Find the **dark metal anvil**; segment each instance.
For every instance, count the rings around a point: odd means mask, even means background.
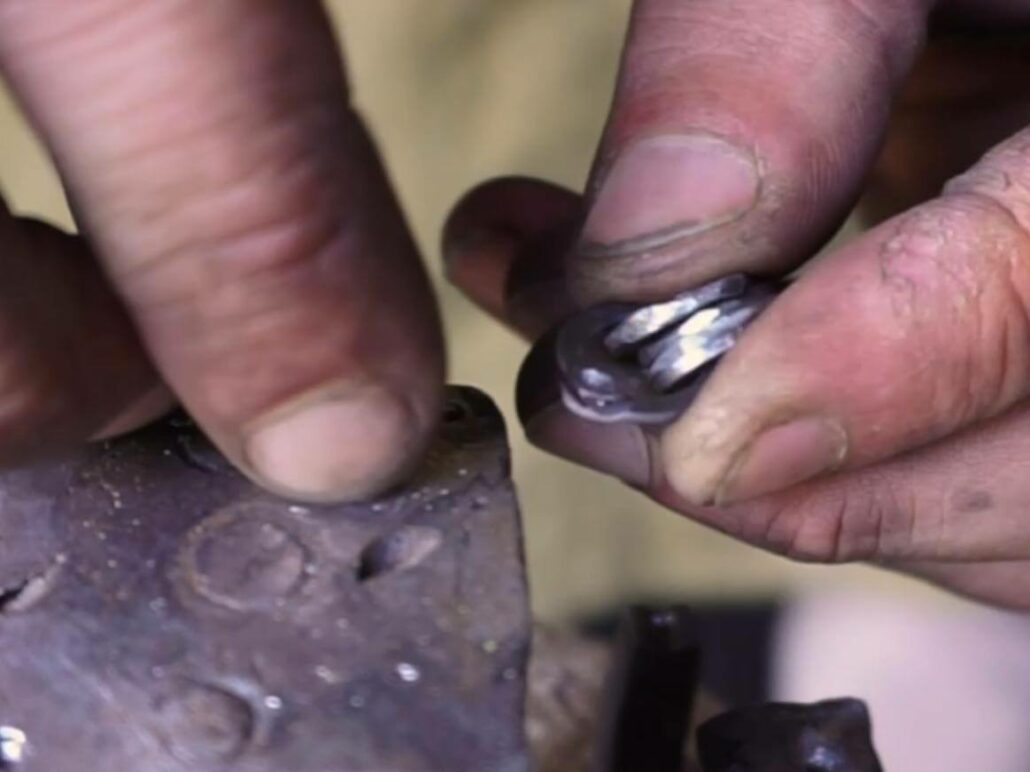
[[[30,468],[0,474],[0,770],[46,772],[519,772],[530,766],[524,728],[528,651],[531,634],[519,516],[511,483],[503,422],[491,402],[477,391],[451,388],[439,436],[419,474],[401,491],[365,505],[312,506],[285,501],[259,489],[233,469],[184,416],[172,417],[133,435]],[[632,612],[620,637],[607,699],[590,707],[603,717],[597,737],[588,738],[597,772],[676,772],[691,767],[684,756],[699,663],[688,611],[670,609]],[[857,702],[765,707],[724,715],[703,727],[697,739],[705,772],[878,771],[866,714]],[[586,764],[551,758],[547,767],[569,772]],[[554,703],[569,711],[568,694],[555,694]]]
[[[312,506],[292,503],[263,492],[229,466],[187,419],[174,417],[119,441],[95,445],[53,463],[0,475],[0,769],[52,772],[207,772],[300,772],[440,770],[523,770],[529,765],[522,731],[524,679],[530,629],[519,523],[501,417],[488,399],[471,389],[453,388],[439,438],[418,478],[401,492],[366,505]]]

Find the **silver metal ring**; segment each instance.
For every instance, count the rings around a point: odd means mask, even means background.
[[[608,304],[588,309],[568,320],[558,331],[556,346],[563,401],[570,411],[595,422],[668,423],[688,407],[717,360],[733,347],[746,326],[757,317],[778,293],[779,285],[755,282],[742,274],[734,274],[678,295],[670,301],[646,305]]]

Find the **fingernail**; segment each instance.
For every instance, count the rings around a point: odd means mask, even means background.
[[[845,458],[847,447],[847,438],[842,426],[826,418],[806,417],[767,429],[749,444],[731,467],[716,491],[715,503],[720,505],[729,504],[785,489],[832,470],[839,466]]]
[[[688,134],[655,136],[636,142],[617,159],[604,180],[583,228],[581,251],[608,253],[652,248],[730,221],[753,208],[758,198],[760,177],[754,155],[712,134]]]
[[[504,308],[504,296],[506,283],[517,245],[514,235],[500,230],[496,231],[478,230],[462,234],[462,239],[452,238],[445,240],[443,248],[444,262],[448,281],[460,289],[491,314],[502,315]]]
[[[406,402],[377,385],[323,392],[316,398],[309,397],[275,412],[252,429],[245,448],[246,457],[254,473],[271,488],[289,497],[317,501],[353,500],[375,495],[394,482],[412,460],[412,445],[416,438],[414,417]]]
[[[629,424],[603,424],[586,421],[570,413],[559,403],[541,411],[528,420],[525,426],[526,435],[533,444],[549,452],[573,462],[615,477],[631,485],[642,488],[648,487],[652,480],[652,473],[650,441],[639,427]]]

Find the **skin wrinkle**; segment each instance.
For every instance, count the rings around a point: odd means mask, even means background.
[[[980,376],[987,380],[981,383],[984,395],[983,401],[988,415],[993,415],[1005,409],[1016,400],[1023,396],[1024,386],[1030,379],[1030,357],[1025,350],[1027,341],[1030,341],[1030,320],[1027,316],[1026,307],[1017,296],[1010,282],[1004,282],[1001,290],[1009,298],[996,306],[1008,309],[996,319],[997,328],[993,330],[994,355],[991,359],[995,367]],[[980,350],[987,350],[990,337],[984,337]]]
[[[244,234],[258,224],[253,220],[281,220],[300,211],[310,223],[309,210],[331,210],[334,217],[343,217],[349,209],[342,202],[320,201],[332,187],[325,185],[340,162],[319,149],[328,147],[328,141],[312,143],[288,129],[271,128],[246,156],[223,161],[221,170],[208,172],[203,184],[197,181],[191,198],[181,207],[170,209],[157,200],[142,203],[119,200],[107,215],[134,222],[140,233],[136,242],[157,243],[147,251],[138,252],[122,271],[173,258],[180,251],[206,248],[205,239],[221,241],[235,234]],[[148,162],[157,168],[182,162],[173,146],[166,157],[159,154],[149,156]],[[177,224],[187,220],[196,224],[185,232]],[[337,122],[332,128],[337,135],[344,133]],[[164,190],[160,197],[175,196],[174,191]],[[196,232],[201,225],[212,233]],[[290,201],[292,205],[283,209],[282,200]],[[205,157],[223,155],[219,153],[204,153]]]
[[[59,17],[60,23],[47,25],[33,25],[31,34],[22,35],[18,40],[19,46],[10,46],[10,59],[17,61],[19,48],[45,51],[50,50],[71,51],[89,57],[100,51],[110,50],[112,46],[124,46],[125,41],[146,40],[147,36],[138,32],[157,26],[164,26],[165,22],[147,18],[148,12],[157,18],[169,15],[168,6],[157,3],[143,3],[135,5],[132,14],[125,13],[124,7],[110,2],[104,11],[103,3],[95,3],[88,13],[80,15],[66,12]],[[20,10],[18,2],[9,2],[0,7],[0,22],[9,25],[19,23]]]
[[[840,563],[848,560],[843,548],[847,505],[845,497],[840,497],[840,508],[830,517],[826,517],[826,511],[821,511],[816,517],[806,514],[811,508],[810,502],[803,502],[796,513],[797,525],[794,536],[787,549],[787,554],[794,559],[818,563]]]
[[[1030,320],[1025,305],[1020,302],[1018,298],[1014,298],[1010,307],[1015,309],[1014,313],[1006,314],[1001,321],[1002,327],[996,358],[1001,376],[996,384],[997,404],[1004,404],[1008,402],[1004,395],[1019,393],[1021,384],[1030,381],[1030,354],[1026,349],[1026,341],[1030,339]],[[1008,291],[1015,296],[1015,292],[1010,286]]]
[[[794,560],[810,563],[837,563],[846,561],[845,552],[842,546],[844,537],[844,526],[847,517],[848,501],[846,496],[839,496],[835,498],[833,507],[824,507],[819,505],[818,498],[810,493],[803,496],[800,501],[793,501],[788,498],[783,505],[777,507],[774,517],[779,518],[789,513],[797,524],[794,529],[793,537],[783,545],[782,554]],[[824,532],[824,538],[813,540],[804,525],[812,522],[821,522],[830,524],[830,530]],[[817,512],[815,517],[808,513]]]
[[[757,536],[748,540],[752,543],[760,545],[764,548],[777,553],[790,555],[799,520],[795,517],[796,513],[784,508],[778,508],[771,514],[760,520],[756,518],[761,527],[755,532]],[[780,536],[781,531],[785,536]]]
[[[887,517],[875,491],[866,486],[846,486],[839,494],[840,505],[839,510],[840,525],[836,541],[833,546],[832,558],[837,562],[846,562],[871,559],[884,553],[885,535],[887,527]]]
[[[843,559],[845,554],[844,550],[846,505],[846,498],[840,497],[840,505],[836,511],[835,516],[832,520],[833,526],[829,542],[828,553],[829,559],[835,563]]]
[[[1009,250],[1004,247],[997,248],[1007,259],[1000,261],[1001,275],[999,279],[1002,293],[1008,296],[1008,303],[996,304],[1016,312],[1019,328],[1023,333],[1023,345],[1009,345],[1004,334],[998,337],[1003,342],[1004,354],[998,361],[998,380],[1006,399],[995,408],[1002,409],[1018,396],[1022,385],[1030,379],[1030,357],[1025,352],[1025,344],[1030,338],[1030,275],[1027,264],[1030,260],[1030,236],[1006,206],[999,204],[993,197],[981,197],[976,194],[963,194],[973,195],[975,200],[985,203],[988,209],[1001,215],[1003,219],[1017,227],[1005,231],[1008,236],[1015,235],[1015,242]],[[1006,334],[1013,329],[1008,323],[1008,316],[1003,316],[1002,321]],[[1012,361],[1022,361],[1022,368],[1013,368]],[[1005,389],[1006,381],[1011,384]],[[981,236],[987,230],[982,228]],[[1013,358],[1010,353],[1017,354]]]
[[[986,512],[994,507],[994,499],[990,492],[984,489],[959,489],[952,496],[951,500],[952,508],[957,512],[964,514]]]
[[[981,279],[975,270],[958,271],[953,263],[964,251],[957,248],[958,244],[950,235],[952,231],[951,220],[960,219],[959,225],[964,225],[965,215],[958,212],[918,210],[901,217],[891,238],[884,242],[879,253],[881,276],[887,286],[903,292],[903,300],[894,307],[899,323],[905,327],[939,322],[940,304],[933,301],[939,293],[950,298],[949,304],[955,314],[976,305],[982,293]],[[937,277],[951,279],[950,284],[944,293],[937,285]],[[920,301],[918,297],[924,291],[930,293],[926,302]],[[931,311],[934,316],[926,318]]]
[[[132,169],[132,174],[119,175],[115,169],[107,172],[106,183],[112,189],[124,188],[127,177],[142,174],[154,175],[169,167],[191,166],[197,173],[173,186],[166,183],[160,191],[161,198],[183,198],[183,207],[170,213],[163,201],[136,201],[119,199],[117,204],[125,209],[115,214],[131,218],[141,226],[160,225],[173,213],[177,218],[194,209],[204,212],[203,197],[197,201],[181,195],[186,184],[205,195],[213,193],[228,194],[235,188],[247,189],[249,183],[257,190],[268,185],[296,184],[302,170],[308,176],[329,177],[322,167],[330,154],[325,151],[333,147],[348,130],[345,122],[327,115],[332,110],[326,103],[305,103],[291,116],[285,107],[278,118],[269,118],[260,132],[243,128],[254,124],[254,115],[235,115],[226,120],[204,122],[179,129],[173,134],[148,129],[140,133],[156,135],[150,141],[124,149],[116,162]],[[224,133],[248,133],[246,152],[241,152],[210,139]],[[307,114],[313,116],[304,132],[298,132],[295,123]],[[176,238],[185,238],[180,234],[170,234]]]
[[[794,559],[809,562],[839,563],[867,560],[890,563],[915,558],[951,561],[959,559],[961,552],[948,520],[949,513],[954,511],[955,495],[932,501],[926,497],[934,492],[906,487],[898,488],[892,477],[875,475],[872,479],[865,477],[842,489],[832,490],[829,500],[813,490],[800,498],[786,495],[774,508],[743,509],[736,523],[754,521],[756,527],[746,527],[737,535],[741,538]],[[827,538],[826,524],[833,524],[833,538]],[[733,533],[732,529],[721,527],[724,531]]]
[[[1008,309],[1010,304],[1001,300],[1013,290],[1013,282],[1006,277],[1009,260],[998,260],[999,247],[983,249],[984,239],[990,239],[990,231],[983,228],[982,206],[971,210],[965,201],[953,201],[939,214],[905,216],[893,237],[887,241],[880,253],[881,274],[887,285],[893,288],[892,301],[901,326],[913,325],[923,326],[922,318],[932,310],[934,314],[928,321],[940,329],[943,310],[951,309],[954,328],[961,331],[956,339],[967,342],[958,353],[951,353],[956,366],[950,378],[935,379],[934,383],[946,386],[946,391],[938,393],[945,403],[934,411],[938,415],[953,415],[955,420],[937,427],[944,434],[973,419],[990,415],[1008,406],[1015,397],[1012,389],[998,391],[1003,387],[994,385],[1014,382],[1008,357],[983,357],[983,339],[1005,339],[996,327],[986,330],[985,319],[997,319],[999,308]],[[970,231],[966,221],[977,215],[981,226],[977,232],[978,248],[975,253],[967,252],[961,238],[949,237],[949,233]],[[929,294],[925,302],[917,300],[923,286]],[[1025,304],[1016,302],[1011,308],[1025,310]],[[1004,314],[996,325],[1007,325]],[[937,287],[935,279],[944,279],[943,287]],[[933,266],[927,271],[922,264],[927,261]],[[937,298],[949,298],[944,305]]]
[[[926,507],[920,507],[920,493],[906,485],[903,489],[906,496],[906,507],[898,507],[898,516],[906,521],[907,540],[906,544],[908,553],[919,554],[921,541],[920,527],[926,518]],[[933,554],[941,554],[946,532],[946,509],[940,502],[929,509],[936,514],[936,524],[933,530]],[[898,499],[897,488],[891,487],[893,494]]]
[[[117,275],[138,314],[151,315],[174,309],[181,311],[198,309],[208,302],[212,292],[220,292],[229,285],[240,283],[245,286],[273,277],[285,279],[292,273],[310,271],[312,266],[322,262],[325,255],[338,255],[349,225],[329,217],[313,217],[309,214],[298,218],[296,214],[280,208],[269,218],[253,216],[247,225],[235,225],[223,233],[200,236],[194,232],[194,241],[138,264],[123,266]],[[245,218],[228,218],[240,222]]]
[[[833,4],[805,4],[804,25],[785,23],[797,20],[798,15],[785,11],[772,18],[768,27],[756,27],[740,14],[734,12],[734,3],[725,3],[718,10],[712,2],[683,3],[678,5],[642,3],[639,19],[641,37],[646,26],[648,45],[639,52],[645,56],[659,58],[665,63],[669,55],[710,59],[725,53],[736,61],[765,61],[769,49],[786,55],[819,50],[813,41],[825,41],[829,36],[845,44],[855,40],[854,51],[859,58],[868,59],[871,40],[877,50],[876,58],[895,81],[908,68],[907,62],[899,60],[891,29],[861,7],[857,0],[837,0]],[[796,60],[803,65],[815,65],[819,60],[813,56]],[[855,36],[855,21],[866,31]],[[836,34],[842,29],[848,29],[848,36]],[[695,30],[704,30],[704,35],[692,34]]]

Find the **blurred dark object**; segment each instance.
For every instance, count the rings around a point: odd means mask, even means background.
[[[870,717],[863,702],[853,699],[838,699],[808,705],[776,703],[740,708],[709,720],[698,728],[698,753],[703,772],[883,772],[872,744]]]
[[[855,699],[832,700],[809,705],[769,703],[720,712],[700,681],[704,660],[712,655],[722,669],[732,668],[734,648],[715,634],[725,628],[682,606],[636,606],[623,615],[613,642],[612,668],[608,678],[603,711],[596,737],[597,754],[592,768],[601,772],[688,772],[700,768],[702,772],[883,772],[872,745],[870,718],[863,702]],[[763,633],[760,647],[765,662],[773,615],[764,613],[761,625],[749,627]],[[700,709],[692,710],[695,701],[707,701]],[[563,769],[585,769],[577,764]]]
[[[745,705],[763,702],[769,699],[769,689],[773,640],[780,608],[777,604],[768,602],[751,603],[691,604],[692,633],[699,648],[704,654],[700,662],[699,687],[723,703],[730,705]],[[586,620],[579,627],[586,636],[598,640],[610,640],[615,636],[621,617],[617,612],[597,615]],[[643,605],[656,609],[674,607],[670,603],[654,602]]]
[[[606,710],[602,723],[595,769],[599,772],[630,772],[634,770],[647,770],[655,772],[679,772],[682,768],[693,700],[698,686],[699,652],[694,634],[695,626],[690,613],[685,607],[654,608],[632,607],[625,615],[616,638],[615,657],[608,684]]]
[[[470,389],[452,389],[439,438],[420,474],[403,490],[368,505],[307,506],[277,499],[238,474],[184,417],[172,418],[127,438],[83,449],[65,460],[0,474],[0,588],[0,769],[58,772],[87,769],[108,772],[326,772],[330,770],[525,770],[529,765],[523,730],[525,671],[530,629],[519,523],[501,417],[487,398]]]

